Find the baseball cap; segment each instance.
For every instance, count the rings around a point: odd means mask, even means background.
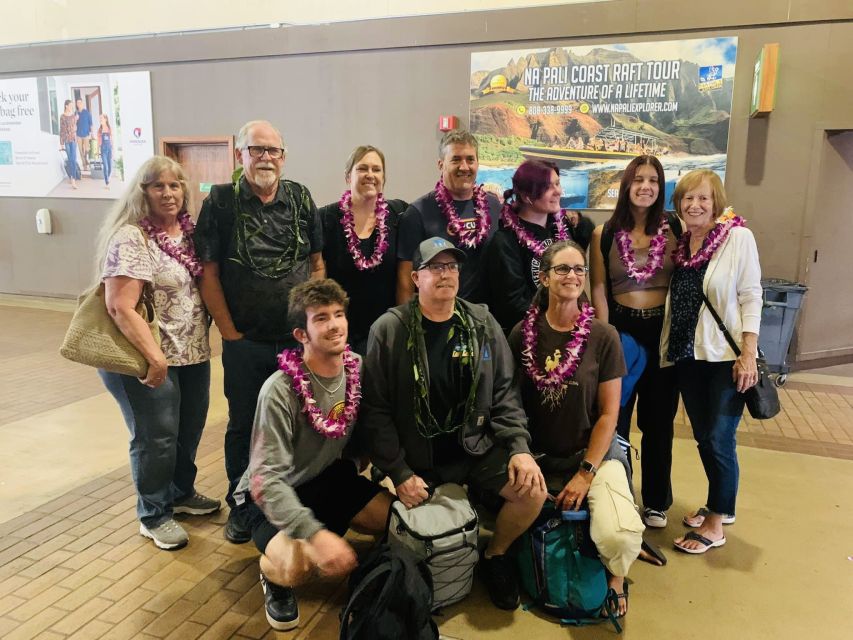
[[[459,262],[465,262],[466,254],[444,238],[438,237],[433,237],[425,240],[420,243],[413,257],[413,269],[417,270],[430,261],[441,252],[451,252]]]

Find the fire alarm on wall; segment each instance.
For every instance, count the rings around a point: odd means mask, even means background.
[[[459,121],[457,117],[452,115],[441,115],[439,118],[439,130],[443,132],[449,131],[458,128]]]

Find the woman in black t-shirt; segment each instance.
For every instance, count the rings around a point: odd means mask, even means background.
[[[524,318],[512,331],[509,341],[519,367],[523,402],[529,420],[533,452],[544,454],[539,463],[548,484],[549,492],[558,510],[577,510],[587,500],[590,514],[590,534],[608,571],[609,585],[619,597],[619,616],[627,612],[627,594],[623,581],[630,566],[640,553],[644,528],[634,503],[626,469],[627,461],[615,438],[622,377],[626,372],[620,342],[615,328],[595,318],[595,311],[589,304],[580,302],[588,270],[583,250],[570,240],[552,244],[543,254],[539,276],[540,286]]]
[[[345,178],[348,188],[338,202],[322,207],[319,212],[323,227],[324,241],[323,255],[328,276],[341,284],[350,299],[348,313],[350,342],[352,349],[361,355],[365,355],[367,338],[371,324],[389,308],[395,305],[397,224],[399,215],[408,207],[407,203],[401,200],[385,200],[382,192],[385,184],[385,158],[381,150],[369,145],[356,147],[345,165]]]
[[[491,311],[506,333],[521,319],[527,309],[539,283],[540,259],[546,248],[556,240],[570,239],[569,225],[560,206],[562,193],[559,170],[554,163],[531,160],[521,164],[514,174],[512,180],[513,187],[504,193],[505,202],[501,211],[500,226],[486,248],[487,302]]]

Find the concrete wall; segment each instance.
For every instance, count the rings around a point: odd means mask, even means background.
[[[337,199],[343,187],[342,165],[353,145],[375,143],[388,154],[389,195],[411,199],[430,189],[436,178],[437,115],[454,114],[467,121],[470,53],[477,50],[738,35],[739,43],[726,184],[730,200],[756,231],[765,274],[793,279],[803,274],[802,240],[811,231],[804,227],[809,163],[816,129],[827,124],[835,128],[853,128],[853,86],[849,81],[849,60],[853,59],[853,9],[848,1],[765,0],[716,2],[712,11],[696,11],[694,4],[668,0],[618,0],[607,3],[383,20],[297,28],[146,38],[84,44],[61,44],[6,50],[0,60],[0,77],[127,70],[151,70],[155,137],[232,134],[247,118],[266,117],[280,125],[290,151],[285,169],[288,176],[309,185],[319,205]],[[93,238],[110,201],[54,199],[0,198],[0,292],[68,297],[76,295],[90,279]],[[781,52],[776,110],[768,120],[748,120],[753,62],[762,44],[779,41]],[[34,213],[41,206],[54,211],[55,233],[48,237],[35,234]]]

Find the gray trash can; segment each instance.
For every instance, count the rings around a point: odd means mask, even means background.
[[[759,347],[764,353],[768,367],[773,372],[778,374],[775,380],[778,387],[785,383],[790,368],[787,364],[787,353],[789,349],[799,310],[802,305],[803,298],[808,288],[801,284],[781,279],[770,278],[761,280],[763,291],[763,303],[759,343]]]

